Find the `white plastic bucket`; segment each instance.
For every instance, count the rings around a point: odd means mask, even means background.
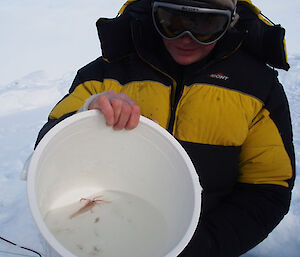
[[[137,128],[129,131],[125,130],[115,131],[110,127],[106,126],[103,115],[96,110],[79,113],[62,121],[47,133],[38,146],[33,154],[29,164],[27,182],[29,204],[34,219],[40,232],[51,247],[60,255],[64,257],[88,257],[92,256],[115,257],[175,257],[183,250],[190,240],[196,228],[200,213],[200,186],[197,175],[190,159],[179,143],[165,130],[149,119],[142,117]],[[89,204],[88,198],[98,200]]]

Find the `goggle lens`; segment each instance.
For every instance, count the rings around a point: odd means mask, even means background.
[[[185,33],[189,33],[194,39],[203,44],[209,44],[219,39],[226,31],[230,23],[231,13],[229,10],[224,10],[201,8],[186,8],[183,6],[167,3],[155,2],[153,8],[153,15],[154,23],[159,33],[164,37],[168,39],[177,39]]]

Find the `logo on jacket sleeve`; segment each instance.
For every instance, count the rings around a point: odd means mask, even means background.
[[[226,80],[227,80],[230,78],[222,73],[218,72],[219,73],[214,73],[209,75],[209,77],[217,79]]]

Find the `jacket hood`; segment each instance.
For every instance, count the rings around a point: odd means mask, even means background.
[[[260,10],[253,5],[250,0],[239,0],[237,4],[237,13],[239,18],[234,27],[226,33],[224,38],[220,39],[217,45],[222,45],[228,41],[223,50],[228,54],[237,47],[236,42],[241,45],[241,34],[244,39],[242,45],[245,50],[263,62],[273,67],[281,69],[288,70],[289,66],[287,59],[286,49],[284,36],[286,31],[279,25],[273,25],[266,21],[260,13]],[[152,0],[129,0],[123,6],[119,13],[121,15],[113,19],[101,18],[97,21],[97,27],[102,50],[103,57],[112,61],[134,52],[138,49],[143,49],[143,45],[155,45],[155,42],[161,40],[156,31],[153,31],[153,24],[151,16],[151,8]],[[140,46],[135,37],[140,34],[143,39],[150,35],[149,41],[141,39],[142,46]],[[196,0],[164,0],[175,2],[183,1],[188,2],[200,2]],[[232,30],[237,32],[233,38],[226,37],[226,34],[232,35]],[[216,2],[220,0],[201,0],[208,2]],[[237,0],[227,0],[235,4]],[[240,34],[238,41],[236,34]],[[141,26],[136,25],[139,23]],[[223,39],[228,38],[228,40]]]
[[[122,14],[114,18],[100,18],[96,23],[102,51],[102,56],[110,61],[117,60],[136,52],[142,57],[145,54],[151,58],[152,53],[157,51],[157,49],[164,48],[161,37],[156,30],[153,24],[151,10],[151,0],[139,0],[127,6]],[[226,56],[237,47],[241,40],[241,36],[235,37],[232,39],[230,44],[225,44],[222,51]]]
[[[202,3],[207,4],[218,7],[233,10],[235,9],[237,2],[237,0],[149,0],[152,2],[156,1],[161,2],[167,2],[171,3],[187,5],[192,6],[196,6],[200,5],[200,7]]]

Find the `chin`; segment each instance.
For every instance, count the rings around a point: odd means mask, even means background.
[[[173,58],[178,64],[183,65],[188,65],[193,63],[197,61],[197,59],[184,57],[185,58],[181,57],[177,57],[173,56]]]

